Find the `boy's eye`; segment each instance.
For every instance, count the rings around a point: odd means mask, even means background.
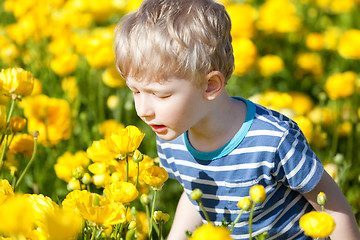
[[[159,94],[153,93],[153,95],[159,98],[164,99],[168,98],[172,95],[168,94]]]

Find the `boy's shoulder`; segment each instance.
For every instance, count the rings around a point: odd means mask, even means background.
[[[255,114],[253,119],[252,130],[259,129],[276,131],[285,132],[290,129],[300,130],[297,124],[297,123],[285,115],[279,112],[255,103],[251,103],[255,105]]]

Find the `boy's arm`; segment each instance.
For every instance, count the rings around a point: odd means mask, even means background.
[[[323,175],[316,187],[311,191],[309,193],[303,194],[304,196],[317,211],[321,211],[321,206],[317,202],[317,196],[319,192],[325,192],[327,199],[325,206],[325,211],[332,216],[336,224],[335,230],[333,232],[330,236],[332,240],[340,239],[355,240],[359,240],[360,236],[359,229],[351,207],[349,203],[338,186],[328,173],[324,169]]]
[[[202,224],[202,220],[201,216],[186,194],[187,193],[183,192],[178,203],[173,223],[169,234],[167,238],[169,240],[186,240],[187,238],[185,232],[189,231],[193,232],[195,230],[196,226],[200,226]]]

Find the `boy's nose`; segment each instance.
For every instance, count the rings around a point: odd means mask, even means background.
[[[138,99],[136,99],[135,104],[137,115],[141,118],[143,118],[153,116],[154,112],[151,106],[151,103],[148,98],[147,100],[145,97],[141,97]]]

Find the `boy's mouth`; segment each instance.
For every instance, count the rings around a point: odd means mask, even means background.
[[[166,131],[167,129],[168,128],[164,125],[156,125],[152,124],[150,125],[149,125],[155,133],[162,133]]]

